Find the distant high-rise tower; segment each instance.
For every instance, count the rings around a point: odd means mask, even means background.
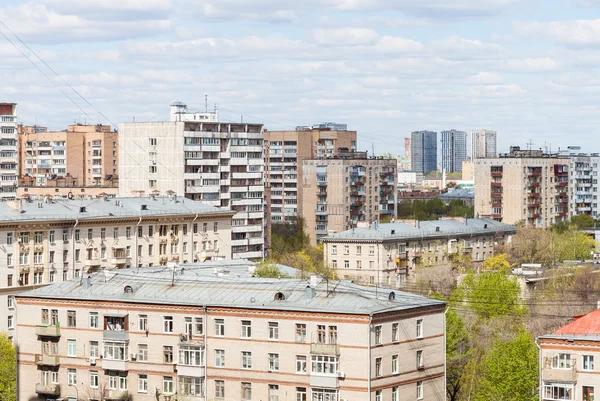
[[[447,172],[462,172],[462,162],[467,159],[467,132],[458,131],[453,129],[451,130],[441,132],[441,154],[442,158],[441,162],[443,170]]]
[[[437,132],[429,131],[416,131],[411,133],[411,161],[412,171],[419,172],[427,174],[433,171],[437,170]]]
[[[497,135],[496,131],[486,130],[477,130],[471,132],[471,142],[471,159],[473,160],[479,158],[493,158],[497,157]]]
[[[405,160],[406,158],[409,162],[412,158],[412,154],[411,143],[412,142],[411,138],[405,138]]]

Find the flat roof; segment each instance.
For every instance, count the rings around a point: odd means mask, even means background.
[[[416,224],[411,224],[399,222],[379,224],[372,224],[370,228],[356,228],[336,233],[330,234],[320,239],[326,242],[335,242],[339,240],[384,240],[444,237],[447,236],[462,236],[479,234],[503,232],[512,233],[517,231],[517,227],[513,225],[505,224],[489,218],[476,218],[456,220],[452,219],[444,220],[420,221]]]
[[[56,283],[37,289],[18,294],[17,298],[35,298],[122,302],[136,304],[157,304],[278,310],[365,315],[396,310],[400,311],[426,307],[444,308],[445,302],[395,290],[361,286],[345,280],[328,281],[320,279],[314,287],[315,296],[311,298],[306,296],[311,280],[266,278],[252,277],[249,268],[253,263],[246,260],[228,260],[172,266],[160,266],[120,269],[109,269],[89,275],[90,285],[87,289],[77,280]],[[277,293],[282,293],[286,300],[276,300]],[[133,289],[133,293],[124,293],[127,285]],[[229,274],[222,273],[229,269]]]
[[[21,200],[0,202],[0,223],[16,221],[20,222],[38,220],[71,220],[112,219],[154,216],[164,216],[198,214],[198,215],[213,214],[233,215],[235,212],[217,207],[212,205],[179,197],[177,199],[164,196],[150,197],[97,198],[91,199],[57,199],[50,201],[35,201]],[[142,211],[142,205],[146,205],[146,209]],[[83,212],[81,208],[85,208]]]

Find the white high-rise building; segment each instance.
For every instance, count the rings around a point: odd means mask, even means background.
[[[467,159],[467,132],[458,131],[453,129],[448,131],[442,131],[441,134],[442,169],[448,172],[462,172],[462,162]]]
[[[595,218],[600,217],[600,208],[598,205],[598,200],[600,196],[600,187],[598,184],[598,176],[600,172],[600,154],[596,153],[586,153],[582,151],[580,146],[570,146],[566,149],[560,150],[557,155],[570,158],[569,169],[570,173],[569,178],[569,212],[570,216],[582,214],[588,214]]]
[[[480,158],[497,158],[497,135],[496,131],[481,129],[483,130],[476,130],[471,132],[471,158],[472,160]]]
[[[122,196],[162,194],[174,194],[236,211],[232,224],[232,258],[262,258],[264,249],[264,157],[263,146],[264,136],[262,124],[234,123],[219,122],[217,112],[188,112],[187,106],[179,101],[171,104],[171,122],[121,123],[119,129],[119,181],[119,192]]]
[[[18,154],[17,131],[17,103],[0,103],[0,124],[1,128],[0,133],[0,199],[16,199],[18,178]]]

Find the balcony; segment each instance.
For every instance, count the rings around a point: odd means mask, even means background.
[[[526,195],[530,198],[537,198],[541,197],[541,193],[531,192]]]
[[[491,187],[502,187],[502,183],[500,182],[492,182],[491,185]]]
[[[502,193],[491,193],[491,197],[493,198],[497,198],[502,197]]]
[[[528,176],[533,177],[539,177],[541,173],[541,172],[537,170],[533,170],[528,172]]]
[[[499,172],[495,171],[497,172],[492,171],[491,174],[492,177],[497,178],[501,178],[503,173],[501,172]]]
[[[540,187],[540,182],[532,182],[528,183],[528,186],[533,188]]]
[[[340,351],[339,344],[323,343],[317,343],[313,342],[311,345],[310,353],[317,355],[333,355],[340,356]]]
[[[529,208],[535,208],[540,207],[540,203],[536,203],[538,202],[534,203],[531,203],[526,206]]]
[[[544,358],[545,362],[544,366],[542,370],[542,379],[545,381],[570,382],[575,382],[577,379],[577,374],[575,366],[576,361],[574,360],[571,361],[571,367],[562,369],[556,368],[552,368],[551,358]]]
[[[561,182],[557,182],[556,185],[560,187],[564,187],[567,186],[567,182],[565,181],[559,181]]]
[[[56,355],[36,354],[35,357],[35,361],[36,365],[43,366],[59,366],[60,364],[60,356]]]
[[[128,331],[124,330],[104,330],[103,335],[103,339],[106,341],[127,341],[129,340],[129,336]]]
[[[492,203],[492,207],[502,208],[500,207],[502,207],[502,203],[501,202],[493,201]]]
[[[121,360],[116,360],[102,359],[102,369],[106,370],[123,371],[128,371],[129,369],[129,361]]]
[[[94,258],[90,258],[92,259],[85,259],[83,264],[84,264],[85,267],[94,267],[102,265],[100,259]]]
[[[112,390],[106,389],[104,392],[104,400],[110,401],[111,400],[126,400],[130,397],[127,390]]]
[[[111,264],[116,265],[121,265],[126,263],[127,261],[127,257],[123,256],[118,256],[120,257],[114,257],[109,260]]]
[[[502,215],[500,214],[492,214],[491,217],[492,215],[492,219],[501,219],[502,217]]]
[[[311,373],[310,378],[310,386],[320,388],[339,388],[339,379],[337,374],[329,375],[322,375]]]
[[[60,330],[60,326],[56,325],[37,325],[36,328],[36,334],[37,336],[48,337],[60,337],[61,335]]]
[[[52,384],[46,385],[37,383],[35,387],[35,390],[38,395],[42,395],[59,396],[60,394],[60,385],[58,384]]]
[[[199,366],[187,365],[177,364],[177,375],[179,376],[198,377],[203,377],[205,374],[205,367],[203,366]]]

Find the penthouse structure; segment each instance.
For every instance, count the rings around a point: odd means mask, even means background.
[[[366,152],[353,152],[343,149],[335,158],[305,160],[303,164],[303,209],[308,233],[313,243],[319,242],[321,238],[331,232],[343,231],[369,222],[378,221],[383,217],[392,218],[396,215],[397,169],[396,159],[368,158]]]
[[[17,195],[18,173],[18,161],[17,126],[17,103],[0,103],[0,199],[14,199]]]
[[[119,147],[120,161],[119,192],[121,196],[160,194],[172,193],[236,212],[233,221],[231,243],[234,258],[262,258],[264,253],[264,160],[263,143],[264,137],[262,124],[230,123],[218,122],[218,112],[200,113],[189,111],[186,105],[180,102],[171,104],[171,122],[121,123],[119,130],[120,143]]]
[[[516,226],[501,223],[491,219],[468,219],[460,220],[450,219],[433,221],[416,221],[412,224],[398,222],[383,224],[373,224],[367,228],[357,228],[327,235],[320,240],[324,245],[325,263],[336,270],[339,276],[366,285],[375,285],[390,288],[401,288],[407,278],[415,275],[416,266],[439,266],[450,265],[454,257],[468,255],[473,263],[480,264],[486,259],[494,255],[496,247],[509,243],[517,230]]]
[[[517,146],[512,146],[509,154],[503,154],[498,158],[474,159],[475,214],[482,217],[489,217],[508,224],[512,224],[522,221],[526,226],[548,227],[554,224],[568,219],[569,205],[569,158],[561,156],[547,154],[540,150],[522,150]]]
[[[338,130],[332,130],[328,127],[316,128],[299,127],[294,131],[265,131],[265,155],[266,179],[271,191],[271,217],[273,222],[283,222],[288,218],[303,214],[302,206],[303,202],[303,173],[302,169],[303,161],[309,159],[321,159],[338,156],[338,148],[356,150],[356,131]]]
[[[445,342],[444,303],[410,294],[381,289],[377,291],[344,281],[326,282],[314,277],[309,280],[254,278],[234,267],[220,266],[214,275],[203,273],[199,266],[189,267],[127,269],[94,273],[82,280],[59,283],[19,295],[17,299],[19,337],[18,358],[19,374],[19,394],[24,400],[86,398],[110,400],[161,401],[177,399],[204,400],[336,401],[393,400],[409,399],[435,401],[445,401]],[[216,271],[210,263],[205,270]]]
[[[144,198],[133,198],[81,200],[47,200],[38,202],[18,200],[0,202],[0,244],[0,304],[9,305],[8,318],[0,319],[0,330],[13,335],[15,327],[14,304],[11,299],[15,294],[41,285],[79,278],[90,272],[105,269],[159,265],[165,265],[169,262],[188,263],[210,259],[231,259],[231,219],[234,213],[201,203],[174,197],[148,197]]]

